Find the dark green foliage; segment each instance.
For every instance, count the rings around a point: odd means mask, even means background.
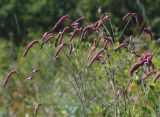
[[[151,26],[153,30],[155,33],[155,37],[159,37],[159,28],[160,20],[158,12],[159,14],[159,7],[160,1],[158,0],[145,0],[147,1],[133,0],[130,1],[126,0],[115,0],[111,1],[103,0],[65,0],[61,1],[57,0],[0,0],[0,9],[1,7],[0,14],[0,35],[3,37],[7,37],[7,39],[14,39],[14,42],[19,43],[24,37],[28,36],[31,32],[34,33],[45,31],[52,27],[58,19],[61,16],[69,13],[69,15],[73,18],[77,17],[82,15],[87,17],[89,20],[87,21],[94,21],[96,20],[98,16],[96,12],[99,6],[103,6],[110,15],[110,16],[114,17],[113,21],[118,25],[122,25],[121,20],[125,13],[130,12],[135,12],[139,13],[147,24],[147,25]],[[145,25],[143,22],[141,23]]]

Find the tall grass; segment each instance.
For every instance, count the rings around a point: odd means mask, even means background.
[[[45,32],[40,40],[32,40],[25,48],[22,56],[21,63],[23,63],[32,52],[32,48],[36,48],[34,56],[39,56],[42,54],[46,55],[47,59],[44,59],[40,64],[44,64],[49,60],[49,64],[42,71],[40,68],[36,68],[41,70],[36,75],[46,73],[44,77],[49,77],[52,71],[47,70],[54,68],[55,70],[53,76],[59,73],[59,79],[64,78],[72,87],[72,89],[76,92],[70,95],[76,95],[76,100],[73,104],[81,105],[76,109],[75,116],[93,117],[94,116],[105,117],[115,116],[113,117],[126,116],[156,116],[160,115],[159,108],[159,93],[160,87],[157,85],[159,81],[159,64],[157,61],[157,51],[151,49],[139,51],[143,49],[138,47],[137,46],[144,36],[148,35],[153,38],[152,34],[149,28],[139,26],[138,18],[138,14],[134,13],[129,13],[122,18],[125,23],[124,27],[121,32],[117,32],[116,29],[112,23],[112,18],[106,13],[101,13],[100,17],[96,22],[86,26],[83,26],[83,22],[88,19],[81,17],[74,21],[67,14],[61,17],[49,32]],[[17,77],[27,93],[27,96],[31,96],[35,103],[35,107],[32,111],[32,116],[61,116],[50,110],[47,104],[43,103],[47,101],[39,100],[40,95],[42,94],[38,93],[38,87],[35,85],[33,71],[35,68],[27,74],[26,80],[22,79],[23,74],[19,72],[20,68],[26,67],[20,64],[17,70]],[[140,35],[130,35],[129,39],[124,33],[131,25],[135,31],[136,26],[141,29]],[[46,89],[53,102],[52,104],[55,104],[53,92],[49,89],[53,89],[48,86]],[[62,29],[58,27],[66,20],[71,23]],[[41,58],[36,57],[36,62],[31,63],[34,67]],[[38,114],[41,108],[43,111],[43,115]],[[127,38],[120,43],[122,36]],[[11,80],[4,85],[8,85],[14,80],[10,79]],[[146,40],[150,43],[154,43],[153,40]],[[72,103],[72,96],[68,95],[70,100]],[[60,30],[58,34],[54,30]],[[63,95],[60,90],[58,90],[61,95]],[[64,91],[72,90],[69,88]],[[135,22],[131,22],[132,18]],[[124,21],[128,19],[128,23]],[[105,24],[109,22],[109,26]],[[39,87],[43,88],[43,85]],[[138,43],[135,41],[138,40]]]

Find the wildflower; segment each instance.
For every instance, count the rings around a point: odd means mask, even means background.
[[[145,63],[149,69],[148,71],[151,71],[150,67],[154,68],[153,67],[153,66],[152,62],[153,54],[149,52],[146,53],[144,53],[141,57],[139,61],[140,62],[138,62],[135,64],[133,66],[130,71],[131,74],[133,74],[139,67],[144,65]]]
[[[83,28],[78,28],[80,29],[75,29],[74,31],[70,33],[70,43],[72,41],[76,33],[80,32],[82,29]]]
[[[143,66],[146,60],[141,60],[143,61],[140,61],[134,64],[130,70],[130,74],[132,74],[141,66]]]
[[[80,27],[79,26],[79,23],[86,19],[85,17],[81,17],[79,18],[71,24],[71,27],[76,28]]]
[[[129,44],[127,43],[121,43],[121,44],[117,46],[114,50],[116,51],[122,48],[123,47],[125,47]]]
[[[151,30],[148,28],[144,28],[143,31],[148,34],[150,35],[151,39],[152,40],[153,40],[153,36]]]
[[[127,13],[123,18],[123,20],[126,20],[127,18],[132,16],[132,13]]]
[[[18,72],[15,70],[13,70],[6,76],[5,81],[3,87],[5,87],[10,79],[12,79],[10,78]]]
[[[81,17],[79,18],[75,21],[72,23],[78,23],[86,19],[86,17]]]
[[[156,71],[154,70],[152,70],[148,72],[144,74],[143,73],[143,78],[147,78],[149,76],[153,74],[156,74]]]
[[[47,43],[48,40],[53,37],[51,33],[47,32],[46,31],[43,35],[42,40],[43,43]]]
[[[33,75],[38,72],[40,72],[40,70],[36,69],[32,70],[32,71],[27,79],[30,80],[34,79],[33,78]]]
[[[99,29],[94,27],[94,25],[88,25],[90,26],[86,26],[83,30],[82,33],[82,37],[85,36],[89,35],[90,34],[91,34],[95,29],[98,33]]]
[[[64,19],[69,18],[71,18],[67,15],[63,15],[65,16],[62,16],[54,26],[52,29],[53,31],[57,28],[58,28],[61,23],[62,23]]]
[[[104,24],[106,20],[107,21],[109,18],[110,17],[106,15],[103,17],[94,24],[94,28],[98,28]]]
[[[34,44],[39,44],[39,41],[38,40],[34,40],[30,42],[25,48],[24,52],[23,53],[23,57],[25,57],[31,48]]]
[[[151,60],[153,57],[153,53],[149,52],[144,52],[146,53],[143,53],[140,59],[140,60],[147,59],[147,61]]]
[[[46,31],[43,35],[42,40],[41,49],[43,46],[43,44],[47,43],[53,36],[51,33],[47,32]]]
[[[153,80],[154,83],[156,83],[156,82],[160,77],[160,73],[157,73],[154,79]]]
[[[66,44],[60,44],[57,49],[55,53],[54,58],[57,59],[60,53]]]
[[[138,24],[138,14],[136,13],[127,13],[123,18],[123,20],[127,20],[128,17],[134,18],[136,22],[136,23],[138,27],[139,22]]]
[[[65,27],[62,32],[61,35],[65,35],[63,34],[71,27]]]
[[[89,68],[94,62],[94,61],[98,59],[104,51],[104,49],[101,49],[92,59],[89,63],[88,66]]]
[[[59,34],[61,34],[58,42],[60,43],[58,44],[61,44],[64,34],[70,27],[65,27],[61,33]]]

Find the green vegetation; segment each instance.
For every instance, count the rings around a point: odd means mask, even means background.
[[[0,30],[2,35],[0,41],[0,73],[0,99],[0,116],[5,117],[11,116],[22,117],[81,117],[156,117],[160,116],[160,58],[160,51],[158,42],[156,38],[159,29],[158,24],[160,24],[157,9],[159,1],[157,0],[152,1],[148,0],[142,4],[140,0],[132,1],[117,1],[95,0],[94,2],[90,0],[81,0],[75,1],[73,0],[60,2],[56,0],[51,1],[47,0],[24,1],[12,0],[4,1],[2,0],[0,6],[2,5],[0,13],[1,18]],[[97,12],[98,7],[103,3],[102,9],[105,13]],[[83,16],[81,20],[74,22],[79,16]],[[138,16],[134,11],[139,12]],[[125,14],[128,18],[123,18]],[[149,11],[145,10],[147,6]],[[55,25],[55,29],[51,28]],[[149,27],[154,30],[152,32]],[[126,15],[127,12],[131,14]],[[155,15],[154,19],[151,18]],[[116,3],[118,3],[118,9]]]
[[[87,22],[92,22],[96,20],[98,16],[96,13],[99,6],[104,6],[107,11],[113,19],[112,20],[121,30],[122,26],[121,19],[126,12],[135,12],[139,14],[140,19],[143,19],[142,25],[146,25],[151,27],[152,31],[154,32],[155,38],[156,39],[160,36],[158,33],[160,32],[159,29],[160,22],[159,13],[159,7],[160,1],[158,0],[148,0],[144,1],[138,0],[129,0],[131,1],[125,0],[115,0],[111,1],[101,0],[94,0],[94,2],[91,1],[93,0],[63,0],[63,2],[59,2],[59,0],[24,0],[1,0],[0,3],[0,9],[1,7],[0,14],[0,36],[2,36],[7,39],[11,39],[18,44],[24,39],[28,39],[35,38],[30,34],[36,34],[40,35],[43,31],[44,32],[54,25],[54,24],[58,19],[60,17],[65,14],[69,14],[72,18],[76,18],[80,16],[84,16],[88,18]]]

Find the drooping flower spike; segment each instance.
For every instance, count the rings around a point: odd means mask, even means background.
[[[138,14],[136,13],[127,13],[123,18],[123,20],[127,20],[129,18],[127,17],[134,18],[138,27],[139,24],[138,17]]]
[[[132,75],[140,66],[147,65],[148,69],[148,73],[149,72],[154,69],[153,62],[152,64],[153,53],[149,52],[144,53],[142,54],[140,59],[139,62],[135,63],[131,69],[130,72]],[[152,69],[151,70],[151,68],[152,68]]]
[[[110,17],[106,15],[103,17],[94,24],[94,28],[98,28],[104,24],[109,18]]]
[[[82,31],[82,28],[78,28],[80,29],[75,29],[74,31],[70,33],[70,43],[72,41],[74,37],[77,33]]]
[[[57,49],[54,55],[54,58],[57,59],[62,50],[65,46],[66,45],[68,44],[60,44],[57,48]]]
[[[146,60],[141,60],[143,61],[140,61],[134,64],[130,70],[130,74],[132,75],[139,67],[143,66]]]
[[[46,32],[45,32],[42,37],[42,42],[46,43],[49,39],[53,37],[52,33]]]
[[[126,20],[127,18],[132,16],[132,13],[127,13],[123,18],[123,20]]]
[[[96,59],[100,57],[98,56],[102,56],[101,55],[104,51],[104,49],[102,49],[97,53],[96,53],[94,57],[89,61],[88,67],[89,67],[93,64],[95,60],[98,60]]]
[[[18,72],[15,70],[13,70],[6,76],[3,87],[7,87],[6,86],[8,82],[13,76],[14,75]]]
[[[148,72],[143,74],[143,78],[147,78],[149,76],[153,74],[156,74],[156,71],[154,70],[152,70]]]
[[[53,39],[53,37],[52,33],[46,32],[45,32],[42,37],[42,40],[41,49],[45,43],[46,44],[52,37]]]
[[[38,40],[34,40],[30,42],[25,48],[25,49],[23,53],[23,57],[25,57],[33,45],[38,44],[39,44],[39,41]]]
[[[143,32],[144,31],[146,33],[150,35],[151,40],[153,40],[153,36],[151,30],[148,28],[144,28]]]
[[[93,25],[89,25],[87,26],[83,29],[82,34],[83,34],[87,31],[92,29],[93,27]]]
[[[85,17],[81,17],[79,18],[71,24],[71,27],[76,28],[80,27],[79,26],[79,23],[86,19]]]
[[[94,25],[90,25],[88,26],[87,26],[83,29],[82,34],[82,38],[90,34],[94,31],[99,32],[99,29],[94,27]]]
[[[52,29],[53,31],[60,26],[60,25],[63,21],[63,20],[68,18],[69,19],[70,18],[69,15],[65,15],[63,16],[62,16],[54,26]]]
[[[62,42],[63,37],[66,31],[70,29],[70,27],[65,27],[61,33],[60,36],[59,40],[58,41],[60,45]]]
[[[114,51],[118,51],[119,50],[123,47],[124,47],[128,46],[128,43],[121,43],[121,44],[117,46],[114,50]]]
[[[29,76],[28,78],[27,76],[27,80],[32,80],[33,79],[33,75],[38,72],[41,72],[39,71],[41,70],[36,69],[32,70],[32,71]]]
[[[140,60],[142,60],[146,59],[146,61],[151,61],[153,57],[153,53],[149,52],[146,52],[142,54]]]
[[[160,77],[160,73],[157,73],[153,80],[154,83],[156,83],[156,82]]]

